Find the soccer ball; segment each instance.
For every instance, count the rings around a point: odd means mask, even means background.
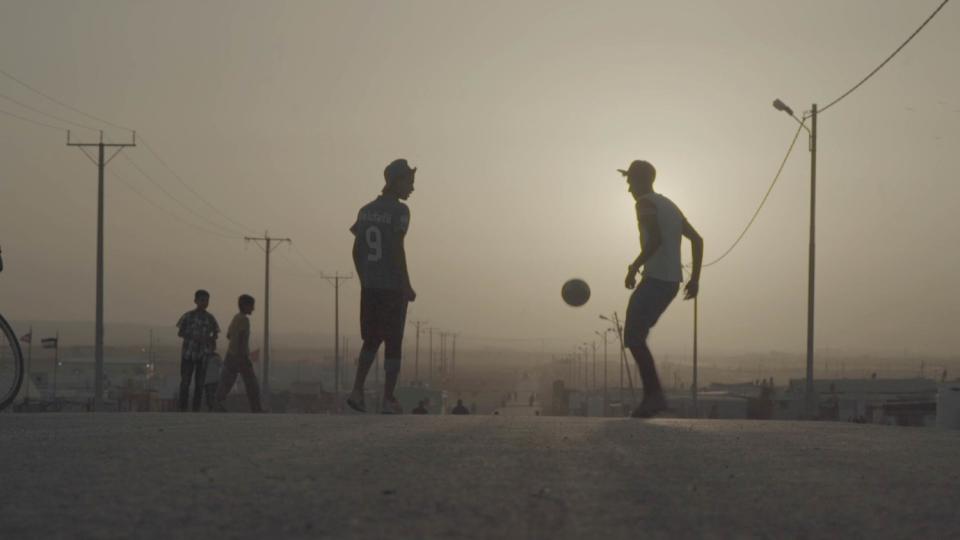
[[[584,280],[575,278],[567,281],[562,287],[561,294],[564,301],[570,306],[577,307],[584,305],[590,299],[590,289],[588,285]]]

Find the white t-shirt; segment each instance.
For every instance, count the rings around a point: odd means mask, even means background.
[[[685,219],[678,207],[669,198],[654,192],[643,195],[636,205],[636,210],[642,246],[646,244],[648,233],[643,226],[641,218],[653,214],[656,218],[660,227],[661,237],[661,246],[645,264],[642,271],[642,276],[670,282],[679,282],[683,281],[680,250],[683,226]],[[643,200],[653,204],[642,204]]]

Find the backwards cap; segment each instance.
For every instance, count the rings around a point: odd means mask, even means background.
[[[416,171],[416,168],[411,168],[406,159],[397,159],[388,164],[384,171],[384,178],[387,183]]]

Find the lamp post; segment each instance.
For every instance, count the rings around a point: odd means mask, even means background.
[[[632,381],[632,376],[627,365],[627,356],[623,341],[623,327],[616,312],[610,317],[599,315],[600,319],[610,322],[613,326],[613,329],[617,335],[620,348],[620,403],[622,407],[624,402],[623,391],[623,381],[624,369],[626,368],[627,379],[629,384],[633,403],[635,405],[637,401],[635,390]]]
[[[809,148],[811,156],[810,177],[810,211],[809,234],[808,273],[807,337],[806,357],[805,416],[811,419],[815,417],[813,378],[814,354],[814,312],[815,290],[815,221],[816,199],[816,162],[817,140],[817,104],[812,104],[811,110],[805,114],[802,120],[795,115],[792,109],[781,100],[776,98],[773,103],[774,108],[787,114],[799,123],[809,133]],[[811,119],[811,128],[807,128],[805,122],[807,118]]]
[[[603,390],[603,416],[607,416],[608,406],[608,394],[607,361],[607,334],[612,330],[608,328],[602,332],[597,331],[593,332],[602,339],[603,347],[603,377],[604,381]]]

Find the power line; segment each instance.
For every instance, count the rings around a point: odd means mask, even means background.
[[[229,236],[186,220],[184,218],[164,207],[149,197],[138,188],[133,185],[129,180],[111,169],[110,174],[119,180],[129,189],[139,196],[142,199],[160,211],[174,218],[183,224],[208,234],[222,238],[229,239],[238,239],[238,236]]]
[[[160,156],[144,138],[140,135],[139,140],[155,158],[188,190],[202,202],[223,218],[235,225],[248,232],[254,230],[249,227],[231,218],[214,205],[194,189],[163,159]]]
[[[132,129],[119,125],[90,114],[54,98],[38,89],[30,85],[4,70],[0,69],[0,73],[15,82],[54,103],[72,111],[80,114],[90,119],[116,128],[129,131],[133,131]]]
[[[4,114],[22,121],[34,124],[38,126],[44,127],[56,130],[61,132],[66,131],[63,127],[56,126],[25,117],[12,112],[0,109],[0,113]]]
[[[950,0],[944,0],[923,23],[890,55],[880,64],[858,83],[834,100],[825,106],[821,108],[819,112],[822,113],[843,99],[856,90],[880,70],[902,50],[942,9]]]
[[[712,266],[718,263],[731,253],[744,237],[755,221],[779,179],[787,161],[793,150],[804,125],[800,124],[774,177],[768,189],[759,204],[753,215],[745,227],[736,239],[722,255],[712,261],[701,265],[704,267]]]
[[[323,271],[309,260],[302,251],[300,251],[296,244],[291,244],[293,251],[302,259],[304,263],[318,275],[322,275]]]
[[[139,173],[152,183],[166,195],[181,207],[195,216],[213,226],[220,229],[235,238],[243,237],[242,233],[223,226],[211,220],[184,203],[164,188],[161,184],[148,174],[135,162],[124,154],[121,154]]]
[[[43,111],[26,104],[18,100],[2,94],[0,94],[0,98],[4,99],[31,111],[54,120],[92,131],[96,132],[100,131],[98,129],[87,125],[78,123]]]

